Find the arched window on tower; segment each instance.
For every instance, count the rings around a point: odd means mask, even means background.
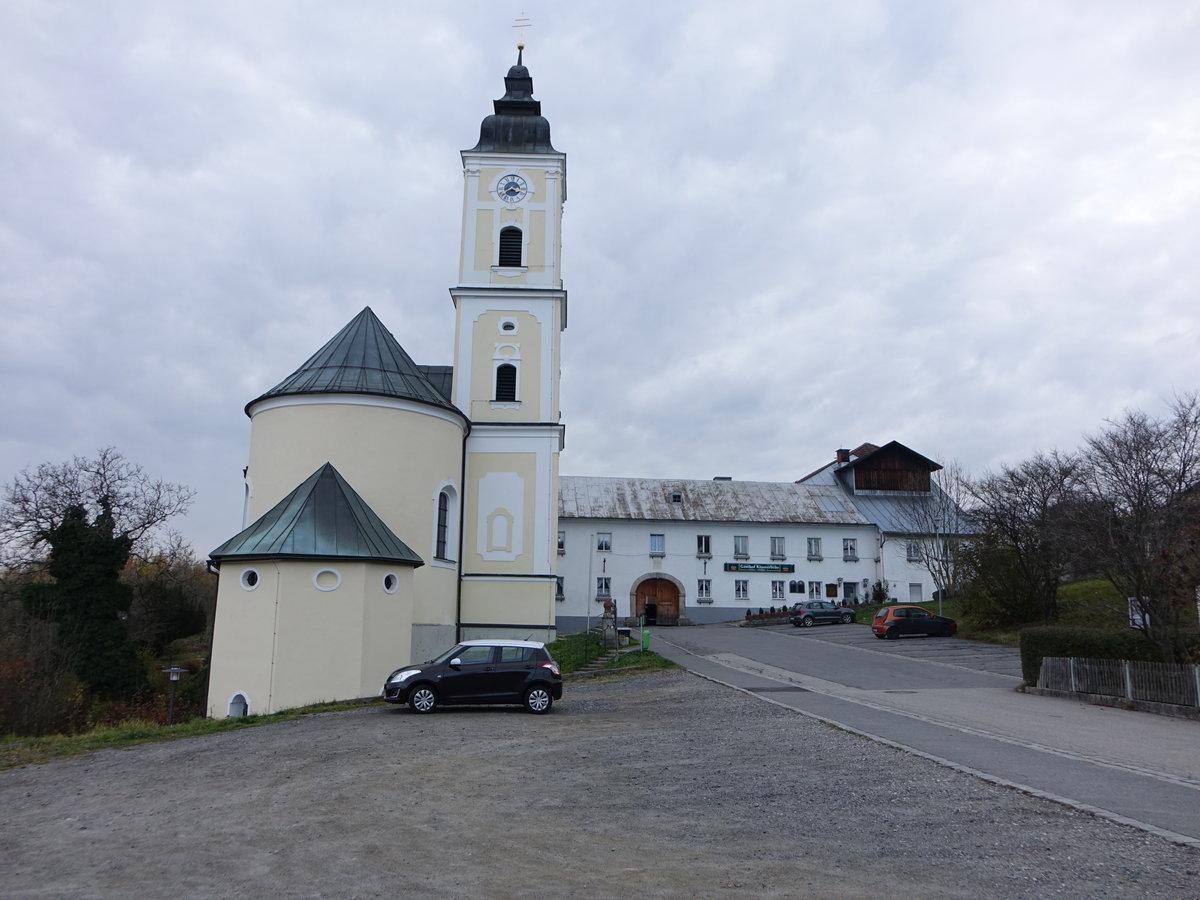
[[[509,226],[501,229],[499,236],[499,251],[498,266],[503,267],[522,267],[522,233],[520,228]]]
[[[515,402],[517,398],[516,388],[517,384],[517,371],[514,365],[506,363],[498,366],[495,373],[495,402]]]
[[[441,491],[438,497],[438,507],[436,531],[435,557],[439,559],[448,559],[447,546],[449,525],[450,499],[447,491]]]

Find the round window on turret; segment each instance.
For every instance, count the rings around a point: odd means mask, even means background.
[[[241,573],[240,580],[240,584],[243,589],[249,591],[256,589],[260,582],[260,576],[257,570],[252,568],[248,568]]]
[[[384,591],[389,594],[394,594],[398,587],[398,579],[395,573],[391,573],[389,572],[383,577],[382,584]]]

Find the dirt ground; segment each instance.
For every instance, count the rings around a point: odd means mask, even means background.
[[[1195,897],[1200,880],[1200,852],[965,776],[681,672],[567,682],[563,701],[546,717],[514,709],[448,709],[426,717],[382,704],[232,733],[140,747],[0,772],[0,894],[4,897],[626,897],[1048,897]]]

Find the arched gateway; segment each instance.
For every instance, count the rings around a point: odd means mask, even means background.
[[[681,614],[682,600],[682,586],[673,578],[659,574],[645,576],[635,583],[631,598],[635,618],[646,615],[646,625],[676,625]]]

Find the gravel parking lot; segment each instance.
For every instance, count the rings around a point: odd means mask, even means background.
[[[249,730],[120,751],[0,772],[0,895],[7,897],[521,897],[525,896],[654,897],[1193,897],[1200,893],[1200,852],[1042,800],[993,786],[679,671],[569,682],[552,715],[537,717],[516,709],[451,709],[423,717],[382,704]]]

